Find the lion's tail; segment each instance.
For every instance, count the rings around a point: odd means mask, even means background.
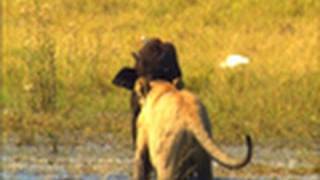
[[[236,169],[241,168],[248,164],[250,162],[252,155],[252,151],[253,147],[252,142],[250,136],[246,135],[246,139],[247,151],[246,155],[244,159],[240,160],[233,158],[225,153],[214,143],[212,138],[211,138],[209,133],[206,131],[204,126],[200,119],[195,121],[193,125],[189,127],[191,131],[195,136],[198,141],[202,146],[208,153],[215,160],[221,165],[230,169]]]

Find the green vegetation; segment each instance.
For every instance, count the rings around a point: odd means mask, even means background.
[[[313,146],[320,143],[320,27],[320,0],[290,0],[286,1],[270,0],[242,0],[234,1],[228,0],[214,1],[178,0],[165,3],[160,1],[146,0],[142,1],[94,0],[4,0],[3,5],[3,40],[2,79],[0,100],[3,105],[2,114],[2,134],[5,140],[12,138],[21,144],[50,143],[55,149],[57,144],[75,144],[87,141],[105,142],[110,132],[130,143],[130,127],[129,93],[112,85],[111,80],[120,67],[132,65],[133,61],[130,54],[141,46],[140,36],[152,37],[156,36],[172,42],[176,45],[187,88],[191,89],[203,99],[209,110],[212,119],[216,138],[221,142],[230,143],[240,142],[236,139],[245,132],[253,135],[255,143],[270,145],[270,143],[297,146]],[[249,57],[252,61],[248,65],[231,69],[220,69],[219,64],[228,54],[239,53]]]

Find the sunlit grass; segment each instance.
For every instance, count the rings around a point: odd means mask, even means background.
[[[37,137],[49,138],[53,142],[59,143],[69,138],[68,132],[77,136],[76,141],[85,141],[79,139],[99,140],[101,134],[115,133],[128,141],[130,134],[130,122],[129,93],[112,85],[111,81],[116,72],[122,67],[134,64],[129,52],[139,49],[140,45],[139,41],[141,36],[151,37],[156,36],[174,43],[177,48],[187,88],[198,94],[204,101],[210,112],[216,137],[226,143],[240,142],[236,139],[244,133],[252,134],[257,142],[263,144],[272,141],[290,142],[291,145],[307,145],[319,143],[320,135],[320,61],[319,48],[320,4],[318,0],[272,1],[263,0],[259,1],[242,0],[235,2],[226,0],[214,1],[178,0],[168,4],[149,0],[143,1],[121,1],[77,0],[36,1],[4,0],[4,10],[3,63],[1,67],[3,72],[3,83],[0,100],[4,103],[3,116],[3,128],[6,136],[15,135],[23,143],[38,143]],[[218,66],[230,54],[239,54],[250,57],[250,64],[232,69],[222,69]]]

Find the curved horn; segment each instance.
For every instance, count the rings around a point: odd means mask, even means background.
[[[139,56],[136,52],[132,52],[131,54],[136,61],[139,61],[140,59],[139,60]]]

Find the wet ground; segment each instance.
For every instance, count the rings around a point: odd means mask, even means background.
[[[98,180],[102,179],[109,180],[130,180],[132,161],[131,162],[132,152],[131,146],[113,146],[106,144],[101,145],[90,143],[79,146],[59,146],[59,153],[55,154],[51,153],[49,146],[17,146],[10,144],[3,145],[1,154],[2,166],[0,174],[0,179],[9,180],[31,180],[54,179],[58,180],[63,179]],[[249,167],[239,171],[230,171],[216,165],[214,166],[215,176],[222,180],[231,180],[262,179],[271,180],[275,179],[320,180],[320,153],[319,149],[303,149],[267,148],[255,147],[253,161]],[[234,146],[225,146],[224,149],[232,154],[237,154],[242,155],[244,150],[240,147]]]

